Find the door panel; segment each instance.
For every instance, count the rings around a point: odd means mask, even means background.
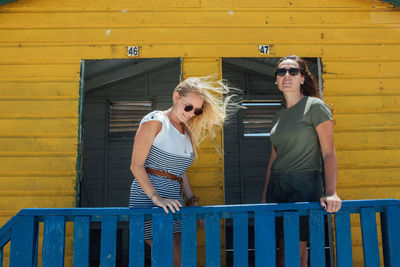
[[[284,98],[282,94],[274,83],[274,70],[279,58],[231,58],[227,59],[223,59],[223,77],[228,80],[231,86],[241,89],[243,93],[241,97],[243,101],[242,106],[248,107],[239,111],[224,127],[224,159],[225,181],[225,204],[239,204],[260,203],[262,190],[265,179],[265,174],[270,155],[271,147],[269,136],[269,125],[276,111],[280,109]],[[318,68],[317,59],[306,59],[311,72],[318,78]]]
[[[128,206],[130,186],[134,178],[130,170],[131,154],[135,131],[124,130],[115,132],[116,126],[122,123],[113,121],[110,127],[111,105],[118,102],[141,103],[146,100],[151,106],[148,111],[139,112],[140,117],[151,110],[158,109],[162,110],[170,107],[172,103],[172,93],[175,87],[179,82],[181,70],[180,59],[152,59],[148,62],[144,59],[128,61],[124,60],[102,60],[86,61],[86,82],[94,85],[85,94],[83,121],[83,150],[82,179],[80,191],[80,207],[95,207]],[[117,73],[119,68],[123,71],[130,70],[134,74],[131,78],[127,73],[115,78],[118,82],[107,82],[104,77],[114,80],[110,73]],[[117,113],[132,118],[128,113]],[[114,118],[116,113],[112,113]],[[134,123],[137,125],[138,120]]]

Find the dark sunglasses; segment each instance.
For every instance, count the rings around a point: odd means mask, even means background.
[[[288,69],[282,68],[280,68],[276,70],[276,75],[281,76],[281,77],[286,75],[287,71],[288,72],[290,76],[295,76],[299,74],[300,70],[297,68],[292,68]]]
[[[189,112],[193,110],[194,109],[193,105],[188,104],[190,105],[186,105],[184,109],[187,112]],[[194,114],[197,116],[202,114],[203,113],[203,109],[199,108],[201,109],[196,109],[194,110]]]

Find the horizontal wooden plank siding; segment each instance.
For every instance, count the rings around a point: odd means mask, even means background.
[[[323,65],[324,100],[334,108],[335,138],[339,163],[338,192],[343,199],[400,198],[400,113],[400,90],[400,11],[391,4],[376,0],[334,0],[330,1],[308,0],[247,1],[231,0],[172,0],[167,2],[160,0],[72,1],[20,1],[0,5],[0,226],[19,210],[26,207],[72,207],[76,205],[76,165],[78,146],[80,61],[87,59],[127,58],[127,46],[139,46],[139,58],[182,58],[182,77],[216,74],[221,77],[221,57],[262,57],[258,51],[258,44],[270,44],[270,53],[266,57],[281,57],[292,53],[305,57],[320,57]],[[194,191],[200,196],[202,204],[222,204],[224,200],[224,183],[223,156],[218,154],[207,141],[202,146],[198,162],[188,170]],[[362,265],[361,239],[352,239],[357,247],[353,252],[355,266]],[[222,131],[218,137],[218,143],[222,145]],[[200,250],[197,257],[205,256]]]

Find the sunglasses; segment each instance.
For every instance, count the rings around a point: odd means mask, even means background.
[[[286,75],[286,73],[289,73],[290,76],[295,76],[299,74],[300,70],[297,68],[292,68],[288,69],[282,68],[280,68],[276,70],[276,75],[281,76],[281,77]]]
[[[194,109],[193,105],[189,104],[190,105],[186,105],[184,108],[185,111],[188,112],[192,111]],[[195,115],[197,116],[202,114],[203,113],[203,109],[199,108],[200,109],[195,109],[194,112]]]

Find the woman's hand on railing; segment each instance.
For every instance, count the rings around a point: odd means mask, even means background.
[[[174,213],[177,211],[179,211],[179,208],[183,206],[182,205],[178,200],[174,199],[163,198],[161,197],[157,194],[157,195],[152,196],[151,199],[156,206],[163,208],[166,213],[169,213],[168,209],[169,209]]]
[[[338,197],[336,193],[331,195],[326,195],[320,198],[320,203],[321,205],[326,211],[331,213],[339,211],[341,207],[342,202],[340,198]]]
[[[199,204],[200,198],[194,195],[193,196],[187,199],[186,204],[187,207],[194,206],[199,206]],[[204,219],[201,219],[197,220],[197,227],[202,228],[204,228],[205,224],[205,220]]]
[[[194,195],[192,197],[188,198],[186,202],[186,206],[198,206],[199,204],[200,198]]]

